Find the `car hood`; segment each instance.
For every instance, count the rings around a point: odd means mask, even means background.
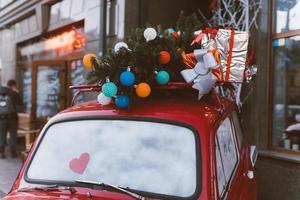
[[[125,194],[112,192],[108,191],[100,191],[90,190],[86,189],[88,190],[77,190],[77,192],[72,194],[68,191],[41,191],[19,192],[17,190],[9,193],[5,198],[4,196],[4,200],[31,200],[40,199],[44,200],[48,199],[55,200],[74,199],[79,200],[83,199],[98,200],[131,200],[136,199]],[[149,199],[147,198],[147,200],[151,200]]]

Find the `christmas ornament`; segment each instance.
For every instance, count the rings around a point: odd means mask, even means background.
[[[128,45],[124,42],[120,42],[116,43],[116,45],[114,47],[114,52],[117,52],[122,48],[128,49]]]
[[[135,75],[129,70],[122,72],[120,75],[119,79],[122,85],[126,86],[128,87],[133,85],[135,81]]]
[[[137,96],[141,97],[142,98],[148,97],[150,95],[151,91],[151,90],[150,86],[146,83],[141,83],[137,85],[136,88],[136,92]]]
[[[159,63],[162,64],[168,64],[169,63],[171,58],[170,54],[166,51],[161,51],[159,54]]]
[[[167,84],[169,81],[170,77],[168,72],[164,71],[160,71],[156,73],[156,80],[158,84],[163,85]]]
[[[180,36],[179,36],[178,32],[177,32],[172,28],[168,28],[167,31],[168,35],[171,36],[177,40],[178,40]]]
[[[155,29],[153,28],[147,28],[146,30],[145,28],[144,35],[144,36],[147,42],[155,39],[157,35],[157,33]]]
[[[93,63],[96,62],[96,55],[91,53],[87,54],[83,57],[83,63],[86,68],[91,68],[93,67]]]
[[[102,93],[100,93],[97,98],[99,104],[103,105],[107,105],[110,104],[112,99],[110,98],[112,97],[108,97],[106,96]]]
[[[103,94],[107,97],[112,97],[116,95],[117,94],[117,90],[118,90],[116,85],[112,82],[105,82],[107,83],[103,84],[102,89]]]
[[[172,28],[168,28],[167,31],[169,36],[174,32],[176,31]]]
[[[124,108],[128,107],[129,103],[129,99],[128,96],[122,95],[118,95],[116,98],[115,102],[116,106],[120,108]]]

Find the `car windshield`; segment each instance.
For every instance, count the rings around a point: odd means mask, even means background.
[[[50,126],[46,132],[35,154],[27,171],[26,178],[30,181],[46,181],[50,183],[61,182],[75,182],[77,180],[84,180],[107,183],[140,191],[173,196],[186,197],[190,197],[195,193],[197,186],[197,178],[196,155],[196,142],[194,132],[190,129],[185,127],[171,124],[143,121],[119,120],[77,120],[57,123]]]

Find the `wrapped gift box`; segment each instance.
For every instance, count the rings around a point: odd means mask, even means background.
[[[224,29],[219,29],[217,34],[215,38],[216,45],[219,55],[220,72],[221,72],[222,81],[227,82],[232,82],[239,83],[243,82],[244,78],[244,73],[246,65],[247,52],[248,48],[248,43],[249,33],[241,31],[236,31]]]

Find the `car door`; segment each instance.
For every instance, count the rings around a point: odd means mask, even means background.
[[[242,135],[241,128],[238,122],[238,117],[234,111],[231,116],[226,117],[217,130],[215,138],[216,171],[217,177],[217,193],[218,199],[239,200],[256,200],[256,190],[252,190],[256,184],[254,176],[251,180],[247,174],[250,169],[249,165],[250,160],[248,151],[248,149],[250,153],[249,147],[244,144]]]
[[[257,199],[256,176],[254,167],[251,163],[250,154],[250,149],[251,147],[243,140],[242,131],[239,121],[239,118],[236,112],[233,112],[231,116],[232,124],[234,132],[236,139],[239,156],[239,164],[238,164],[235,176],[233,178],[232,183],[230,189],[228,193],[228,199],[239,200],[255,200]]]

